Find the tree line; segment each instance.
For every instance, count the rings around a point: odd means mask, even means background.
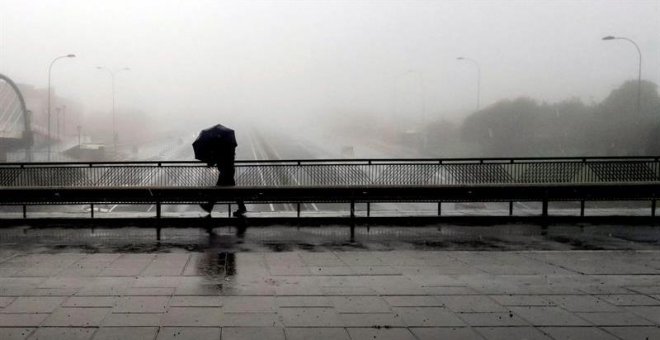
[[[500,101],[468,116],[459,126],[446,122],[436,122],[426,127],[427,141],[424,152],[428,156],[512,157],[604,156],[627,156],[660,155],[660,97],[657,90],[657,85],[648,81],[641,81],[640,102],[638,106],[638,81],[627,81],[611,92],[602,102],[587,104],[575,98],[556,103],[541,103],[530,98],[522,98]]]

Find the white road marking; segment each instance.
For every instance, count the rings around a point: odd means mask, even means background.
[[[282,159],[278,152],[277,152],[275,148],[273,148],[271,149],[277,159],[280,160]],[[315,211],[320,211],[315,203],[311,203],[311,205]],[[300,186],[300,184],[296,177],[295,176],[291,176],[296,183],[296,185]]]
[[[258,158],[255,147],[254,148],[255,142],[254,144],[254,139],[252,136],[252,134],[249,134],[251,142],[250,144],[252,153],[255,160],[258,160]],[[261,179],[263,185],[266,185],[266,183],[265,179],[261,170],[259,170],[259,172]],[[269,206],[272,212],[274,212],[275,211],[274,206],[272,203],[269,203]]]

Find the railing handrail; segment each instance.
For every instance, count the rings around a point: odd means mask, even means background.
[[[433,164],[470,163],[491,163],[495,164],[510,163],[533,162],[583,162],[606,161],[614,161],[618,160],[625,161],[637,160],[642,161],[656,161],[660,160],[660,156],[593,156],[585,157],[573,156],[571,157],[502,157],[480,158],[367,158],[347,159],[337,158],[315,159],[258,160],[236,160],[236,165],[249,164],[276,164],[299,165],[327,164],[331,163],[344,164],[372,165],[385,164],[426,163]],[[142,165],[162,166],[175,165],[188,165],[207,166],[204,162],[193,160],[180,160],[176,161],[109,161],[87,162],[14,162],[0,163],[0,167],[28,167],[51,166],[84,166],[88,167],[101,166]]]

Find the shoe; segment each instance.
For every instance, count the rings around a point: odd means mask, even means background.
[[[245,216],[246,210],[238,210],[234,212],[233,211],[233,216],[236,217],[243,217]]]
[[[210,214],[213,209],[214,204],[210,203],[204,203],[199,206],[205,211]]]

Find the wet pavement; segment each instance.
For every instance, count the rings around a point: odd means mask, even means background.
[[[631,339],[660,338],[660,231],[653,227],[571,225],[546,227],[519,225],[488,227],[464,227],[441,225],[432,227],[402,228],[357,227],[353,241],[348,227],[285,227],[251,228],[238,236],[232,228],[218,228],[210,235],[198,229],[164,229],[158,243],[153,229],[85,229],[75,230],[14,228],[0,231],[0,339],[453,339]]]

